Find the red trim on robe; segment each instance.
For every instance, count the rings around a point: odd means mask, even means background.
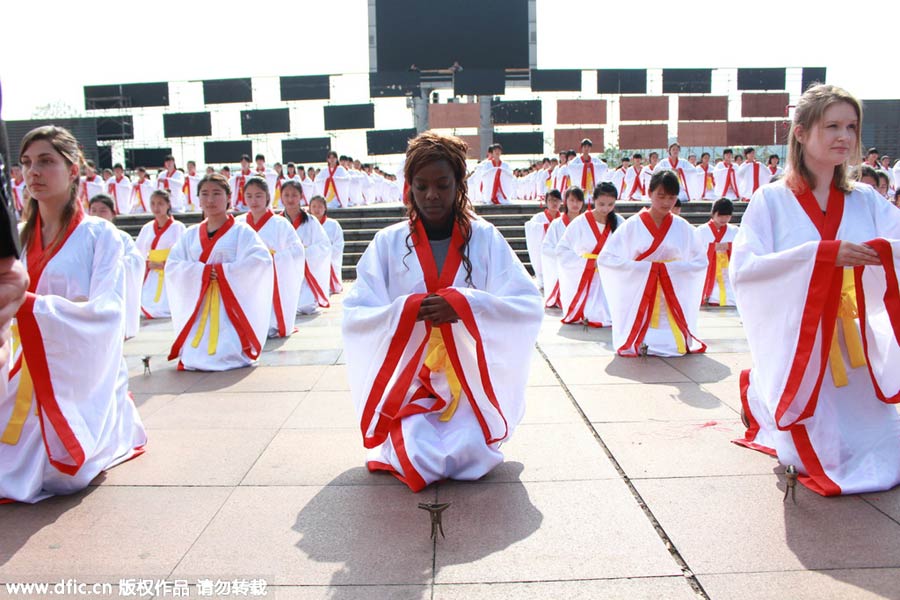
[[[592,285],[594,274],[596,270],[596,258],[588,258],[586,262],[582,275],[568,312],[560,322],[567,324],[585,321],[584,310]],[[608,220],[601,234],[596,219],[591,211],[585,213],[585,218],[596,240],[596,244],[591,253],[597,256],[601,251],[612,230],[610,221]],[[590,327],[603,327],[602,323],[587,322]]]

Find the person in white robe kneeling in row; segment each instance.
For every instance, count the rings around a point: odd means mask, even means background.
[[[0,500],[33,503],[53,495],[70,494],[85,489],[100,472],[141,454],[148,438],[128,390],[128,374],[123,352],[125,310],[122,238],[114,226],[103,220],[85,215],[78,197],[79,170],[83,160],[77,140],[65,129],[48,125],[28,132],[22,142],[20,156],[31,197],[25,213],[29,216],[20,231],[30,282],[25,302],[18,311],[14,328],[20,338],[14,341],[7,392],[0,401]],[[90,369],[84,369],[86,356],[91,355]]]
[[[236,218],[238,222],[246,223],[256,232],[269,249],[273,259],[273,299],[267,337],[288,337],[295,331],[295,322],[301,286],[305,269],[305,253],[297,233],[288,221],[277,216],[270,208],[271,197],[267,181],[263,177],[253,176],[246,181],[243,195],[249,212]]]
[[[125,271],[125,339],[129,339],[137,335],[140,325],[141,287],[145,269],[144,260],[131,236],[126,232],[116,229],[123,243],[123,264]],[[115,225],[115,205],[113,199],[106,194],[100,193],[91,198],[89,202],[89,215],[101,218]]]
[[[541,212],[536,214],[524,225],[527,249],[531,265],[534,271],[536,283],[540,289],[544,289],[541,251],[543,241],[552,222],[560,216],[560,207],[562,203],[561,193],[556,189],[552,189],[545,194],[546,208]]]
[[[705,352],[706,346],[695,335],[707,262],[705,249],[694,235],[694,228],[684,219],[672,214],[680,190],[679,177],[673,170],[664,169],[653,174],[649,184],[650,207],[629,218],[606,243],[597,261],[611,313],[613,342],[620,356],[656,355],[661,356],[678,356],[691,352]]]
[[[220,174],[206,175],[198,184],[198,198],[206,219],[199,224],[190,227],[172,249],[166,265],[166,275],[173,325],[177,336],[169,355],[170,360],[179,359],[178,370],[221,371],[247,366],[255,362],[261,352],[268,328],[273,296],[273,264],[269,250],[257,234],[245,223],[238,223],[227,211],[230,205],[231,190],[227,179]]]
[[[330,289],[331,294],[341,293],[343,291],[342,280],[343,253],[345,244],[343,229],[338,221],[327,217],[327,204],[324,198],[320,196],[315,196],[311,199],[308,212],[320,222],[331,243],[331,256]]]
[[[141,310],[145,318],[152,319],[169,318],[171,315],[165,283],[165,266],[172,247],[182,236],[186,229],[185,225],[172,217],[169,193],[164,190],[156,190],[151,194],[150,205],[154,219],[143,226],[135,243],[146,263],[141,294]]]
[[[895,406],[900,400],[900,288],[900,212],[869,186],[849,181],[849,163],[859,161],[862,111],[859,101],[845,90],[826,84],[809,88],[797,103],[789,136],[785,179],[761,187],[752,197],[734,243],[730,272],[753,360],[753,369],[742,373],[740,391],[747,432],[739,444],[777,456],[780,463],[797,467],[801,484],[824,496],[884,491],[900,484],[900,419]]]
[[[732,249],[732,244],[738,232],[738,227],[729,224],[733,214],[733,203],[729,199],[721,198],[714,203],[711,217],[709,222],[696,228],[695,235],[707,250],[707,269],[702,298],[702,303],[718,306],[735,306],[734,293],[732,288],[728,270]]]
[[[409,219],[378,232],[357,266],[357,281],[344,303],[343,335],[351,391],[360,421],[364,446],[369,449],[367,468],[390,472],[416,492],[442,479],[474,480],[483,476],[504,460],[499,445],[507,440],[523,416],[529,360],[521,360],[533,349],[543,315],[539,290],[496,227],[470,213],[465,178],[466,144],[458,138],[427,132],[409,142],[404,177],[410,184],[412,201],[408,207]]]
[[[304,278],[301,286],[297,312],[304,315],[313,314],[321,308],[331,307],[328,297],[330,271],[332,264],[331,245],[323,227],[319,222],[300,207],[302,188],[298,182],[286,181],[282,185],[282,202],[285,210],[280,214],[292,224],[303,245],[305,255]]]
[[[541,244],[541,261],[544,283],[543,295],[545,308],[561,308],[559,279],[558,278],[558,244],[570,223],[581,214],[585,206],[584,192],[579,186],[570,186],[565,193],[565,213],[551,223]]]
[[[604,182],[596,186],[593,195],[593,208],[574,219],[566,230],[557,246],[557,265],[560,295],[563,311],[562,323],[567,324],[581,323],[597,328],[611,325],[611,318],[603,286],[596,264],[599,254],[609,238],[625,220],[614,211],[618,191],[613,183]]]

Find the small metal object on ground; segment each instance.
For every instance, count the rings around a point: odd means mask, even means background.
[[[786,486],[783,501],[786,502],[789,492],[793,502],[796,503],[796,488],[798,476],[798,471],[794,465],[788,465],[785,470],[786,480]]]
[[[449,501],[445,503],[419,503],[418,508],[426,510],[430,513],[431,523],[431,538],[436,539],[437,533],[440,532],[441,536],[445,537],[442,526],[442,512],[448,508],[451,504]]]
[[[647,357],[648,355],[648,346],[646,343],[642,343],[639,348],[639,355],[642,357]]]
[[[151,374],[151,370],[150,365],[151,356],[147,355],[146,355],[142,357],[142,361],[144,366],[144,375],[146,375]]]

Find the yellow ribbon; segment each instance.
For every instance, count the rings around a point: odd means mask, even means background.
[[[169,255],[171,249],[150,249],[148,256],[148,262],[156,262],[165,263]],[[156,292],[154,298],[154,302],[158,303],[160,301],[164,284],[164,269],[154,269],[158,271],[158,280]]]
[[[277,209],[279,207],[279,203],[281,196],[281,190],[280,188],[276,188],[274,195],[273,204],[273,209]]]
[[[19,441],[24,425],[30,410],[34,394],[33,382],[23,354],[19,375],[19,383],[11,417],[0,439],[0,443],[11,445],[16,445]],[[17,327],[14,323],[11,328],[13,336],[13,353],[21,343]]]
[[[580,256],[585,259],[597,259],[599,255],[597,254],[589,253],[585,253]]]
[[[444,372],[450,388],[452,399],[450,404],[438,419],[443,423],[450,420],[456,412],[461,391],[461,384],[449,358],[440,329],[434,327],[430,336],[424,365],[434,373]]]
[[[854,274],[852,268],[845,268],[843,272],[843,278],[840,303],[829,354],[829,361],[833,380],[836,387],[844,387],[849,383],[846,369],[838,340],[837,326],[840,322],[846,344],[851,368],[856,368],[867,365],[863,349],[861,337],[856,321],[858,314],[856,298]]]
[[[666,313],[667,318],[678,352],[684,355],[687,351],[686,344],[683,336],[672,313],[667,306]],[[650,326],[655,329],[659,328],[661,305],[663,296],[661,284],[657,284],[656,297],[653,310],[651,314],[651,319]]]
[[[217,281],[213,279],[210,283],[205,296],[204,304],[197,331],[192,343],[192,347],[198,348],[204,334],[207,320],[210,320],[210,332],[208,346],[208,354],[212,355],[216,354],[219,331],[220,297],[220,290]]]
[[[716,279],[719,289],[719,306],[726,306],[727,300],[727,296],[724,278],[724,273],[729,265],[729,259],[727,253],[723,252],[716,252]]]

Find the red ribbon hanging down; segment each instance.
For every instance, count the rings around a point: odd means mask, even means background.
[[[545,304],[545,308],[561,307],[558,276],[557,279],[552,290],[551,291]],[[562,213],[561,218],[564,225],[567,228],[571,221],[569,217],[568,213]]]
[[[334,175],[339,165],[336,165],[332,168],[327,166],[328,174],[323,191],[323,195],[326,199],[328,197],[329,189],[333,189],[335,197],[338,201],[340,206],[343,207],[343,202],[339,195],[334,179]]]
[[[273,257],[273,303],[279,337],[286,337],[286,325],[284,317],[278,284],[277,266]],[[267,209],[260,221],[256,222],[252,213],[248,213],[247,218],[247,223],[258,233],[275,214],[271,209]]]
[[[717,229],[714,222],[711,219],[707,224],[711,231],[715,240],[708,245],[707,254],[708,265],[701,303],[705,303],[710,295],[714,284],[716,272],[716,253],[715,246],[721,242],[728,230],[727,225]],[[727,254],[730,260],[731,254],[731,244],[729,243]]]
[[[497,160],[492,160],[492,164],[496,170],[495,171],[491,195],[491,202],[494,204],[501,204],[497,197],[499,193],[503,194],[503,197],[506,198],[506,194],[502,187],[501,178],[502,170],[500,169],[501,161]]]

